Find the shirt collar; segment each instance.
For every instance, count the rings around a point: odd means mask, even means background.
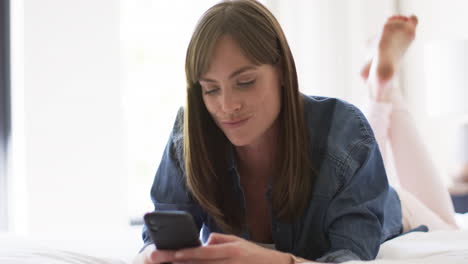
[[[232,144],[228,144],[230,145],[228,151],[228,170],[236,170],[237,172],[237,167],[238,167],[236,155],[234,146]]]

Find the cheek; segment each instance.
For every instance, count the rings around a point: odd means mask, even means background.
[[[215,102],[212,100],[204,96],[203,97],[203,102],[207,110],[210,114],[214,114],[215,112]]]
[[[209,101],[211,100],[207,100],[205,96],[201,97],[203,98],[203,103],[208,111],[209,112],[211,112],[212,107],[213,109],[212,102]]]
[[[280,101],[281,95],[281,88],[274,83],[272,83],[270,87],[266,89],[264,89],[262,93],[256,96],[257,100],[255,104],[261,109],[263,108],[265,112],[266,111],[272,114],[273,114],[279,111],[278,108],[280,108],[281,100]]]

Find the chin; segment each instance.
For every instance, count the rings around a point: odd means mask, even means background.
[[[234,146],[239,147],[245,146],[250,144],[251,140],[247,137],[231,136],[227,136],[228,139]]]

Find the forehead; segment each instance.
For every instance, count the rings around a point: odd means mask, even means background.
[[[230,35],[226,35],[219,38],[214,48],[208,68],[205,74],[202,75],[202,77],[216,76],[222,77],[227,74],[228,75],[234,71],[240,68],[248,66],[254,66],[255,64],[249,59],[245,56],[243,51],[234,39]]]

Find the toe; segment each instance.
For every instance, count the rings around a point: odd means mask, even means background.
[[[391,16],[388,20],[389,21],[396,21],[394,20],[404,21],[408,20],[408,18],[404,16],[400,15],[395,15]]]
[[[388,20],[397,20],[401,19],[402,16],[400,15],[395,15],[391,16]]]
[[[415,15],[411,15],[409,18],[410,21],[415,25],[419,24],[418,23],[418,19]]]

